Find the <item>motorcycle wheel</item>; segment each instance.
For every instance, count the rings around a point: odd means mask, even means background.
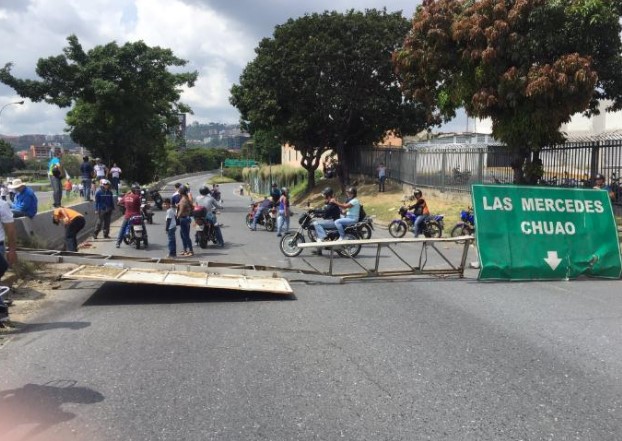
[[[207,235],[202,232],[199,233],[198,241],[200,248],[204,248],[203,249],[207,248],[208,244],[208,240]]]
[[[264,221],[264,225],[267,231],[271,232],[274,231],[275,227],[275,223],[274,219],[268,216]]]
[[[145,236],[143,239],[143,243],[145,248],[149,247],[148,246],[148,238]]]
[[[302,248],[298,247],[298,243],[304,243],[305,240],[303,235],[296,232],[290,232],[283,235],[280,242],[280,247],[281,251],[285,256],[290,257],[296,257],[302,252]]]
[[[131,240],[129,236],[128,235],[124,235],[123,237],[123,241],[126,245],[130,245],[131,244]]]
[[[360,236],[361,239],[370,239],[372,235],[372,231],[371,227],[367,224],[364,224],[359,227],[358,232]]]
[[[399,238],[403,238],[406,233],[408,229],[408,228],[405,222],[401,220],[396,220],[391,222],[389,226],[389,232],[392,237]]]
[[[341,257],[356,257],[360,252],[361,248],[361,244],[354,245],[350,245],[346,244],[341,247],[336,247],[335,250]],[[344,242],[360,239],[361,238],[352,233],[345,233],[345,237]]]
[[[307,235],[310,241],[312,242],[316,242],[317,240],[317,234],[316,230],[314,226],[310,226],[307,230]]]
[[[424,232],[424,236],[430,238],[440,238],[442,235],[442,229],[438,222],[436,221],[427,221],[425,227]]]
[[[248,228],[250,229],[252,227],[252,223],[253,217],[250,213],[246,215],[245,222]]]

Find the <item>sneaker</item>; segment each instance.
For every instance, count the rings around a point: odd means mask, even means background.
[[[107,234],[105,234],[104,237],[106,239],[110,239],[110,236]]]
[[[279,233],[275,236],[279,237],[282,237],[282,234]]]
[[[118,241],[116,244],[116,248],[120,248],[120,244]]]
[[[93,239],[97,239],[98,233],[93,233]]]
[[[166,258],[169,259],[173,259],[177,257],[176,255],[167,255]]]

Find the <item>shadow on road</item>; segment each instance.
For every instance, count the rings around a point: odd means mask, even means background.
[[[104,397],[101,393],[89,388],[76,386],[76,380],[56,380],[43,384],[27,384],[20,388],[0,391],[0,439],[7,440],[25,440],[33,438],[55,425],[74,419],[76,414],[62,410],[63,405],[68,403],[87,404],[92,404],[103,401]],[[23,426],[27,433],[15,433]]]
[[[295,295],[270,294],[272,293],[217,289],[141,284],[141,285],[106,282],[82,305],[86,306],[127,305],[146,304],[165,304],[188,303],[269,301],[295,300]]]
[[[34,323],[24,324],[23,326],[18,323],[13,322],[13,325],[17,327],[19,333],[28,333],[44,331],[48,331],[56,329],[69,329],[76,330],[83,329],[90,326],[92,324],[89,322],[58,322],[38,323]]]

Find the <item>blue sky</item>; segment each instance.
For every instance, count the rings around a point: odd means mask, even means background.
[[[271,36],[275,26],[284,22],[291,17],[298,17],[310,12],[322,12],[326,10],[345,11],[349,9],[386,8],[388,12],[401,11],[407,17],[411,17],[420,1],[386,0],[325,0],[311,1],[297,0],[87,0],[1,0],[0,5],[0,65],[10,62],[14,63],[13,73],[20,78],[36,78],[35,67],[38,59],[60,54],[65,46],[67,35],[76,34],[85,50],[114,40],[120,44],[130,41],[144,40],[148,45],[171,48],[176,55],[189,61],[186,70],[198,70],[199,79],[195,87],[184,92],[182,100],[193,108],[195,114],[188,117],[188,121],[236,123],[239,119],[238,113],[228,102],[230,88],[235,83],[246,64],[254,58],[254,50],[261,38]],[[33,134],[55,134],[63,132],[66,110],[43,103],[33,103],[27,100],[24,105],[6,107],[0,116],[0,133],[8,135]],[[0,84],[0,106],[21,99],[8,87]],[[465,130],[467,123],[463,113],[455,122],[446,126],[447,130]]]

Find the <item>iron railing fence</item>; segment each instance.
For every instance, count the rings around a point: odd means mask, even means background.
[[[422,145],[406,148],[382,148],[362,147],[358,149],[351,167],[351,172],[374,176],[379,163],[385,163],[388,178],[417,187],[425,187],[436,188],[442,191],[470,192],[470,184],[483,183],[513,183],[513,172],[511,166],[511,156],[507,148],[501,144],[471,144]],[[616,185],[616,179],[622,176],[622,137],[593,140],[568,142],[562,145],[544,148],[540,153],[544,173],[540,185],[592,188],[596,173],[604,174],[607,182]],[[622,211],[622,190],[619,196],[614,202]]]

